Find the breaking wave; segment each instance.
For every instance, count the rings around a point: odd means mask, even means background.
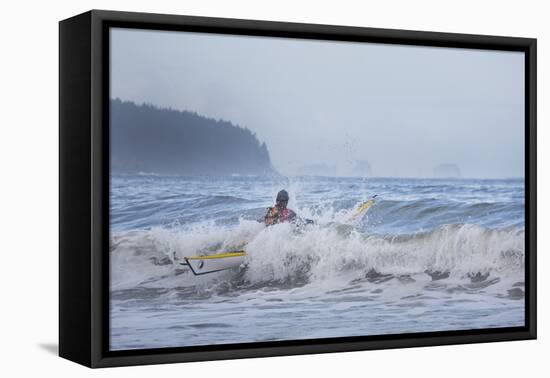
[[[291,288],[297,286],[333,280],[349,281],[387,277],[411,277],[424,274],[435,280],[443,278],[466,280],[512,276],[521,280],[524,269],[524,230],[514,228],[492,229],[470,224],[457,224],[445,225],[428,232],[394,235],[369,234],[349,225],[314,225],[298,228],[289,224],[282,224],[266,228],[260,223],[241,219],[237,227],[221,227],[213,222],[193,225],[187,228],[167,228],[157,227],[147,230],[117,232],[111,235],[111,288],[115,290],[139,287],[164,288],[195,286],[199,281],[203,286],[219,280],[219,275],[215,274],[210,277],[195,277],[184,273],[179,263],[183,257],[199,254],[210,254],[244,248],[248,254],[244,266],[235,271],[221,273],[225,279],[244,287],[250,286],[257,287],[279,284]]]
[[[489,180],[468,179],[450,180],[387,178],[285,178],[116,176],[111,179],[110,213],[110,300],[111,349],[126,349],[325,337],[335,337],[521,326],[525,324],[525,195],[523,179]],[[243,249],[247,252],[244,263],[234,269],[196,276],[181,264],[184,256],[205,255]],[[300,217],[315,220],[314,224],[302,225],[280,224],[267,228],[260,222],[281,187],[290,193],[289,205]],[[356,216],[358,206],[376,193],[376,203],[361,217]]]

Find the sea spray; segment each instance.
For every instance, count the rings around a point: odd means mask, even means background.
[[[145,175],[111,176],[110,211],[110,345],[113,350],[124,349],[217,344],[303,338],[317,338],[523,326],[525,319],[525,204],[523,179],[485,180],[470,179],[448,180],[383,178],[271,177],[174,177]],[[196,277],[181,263],[184,256],[206,255],[244,248],[248,255],[243,265],[231,270]],[[290,206],[300,217],[314,220],[316,224],[297,226],[285,223],[266,228],[261,221],[268,206],[272,206],[275,194],[283,187],[290,192]],[[377,193],[375,205],[360,219],[350,221],[355,208]]]
[[[466,279],[475,274],[491,274],[496,276],[514,274],[521,275],[524,268],[524,233],[520,230],[494,230],[468,224],[446,225],[429,232],[395,236],[368,234],[355,230],[343,232],[335,225],[310,225],[298,228],[290,224],[282,224],[267,228],[258,222],[243,220],[235,228],[224,228],[211,224],[203,224],[184,229],[168,229],[157,227],[147,231],[133,231],[114,234],[111,253],[114,287],[123,287],[125,281],[129,286],[139,284],[157,286],[162,284],[161,280],[168,274],[182,268],[179,263],[186,256],[215,254],[221,252],[244,249],[248,254],[243,276],[252,284],[264,282],[295,280],[310,283],[338,276],[351,280],[363,277],[372,270],[380,274],[403,275],[412,275],[430,272],[444,272],[452,276]],[[128,275],[134,276],[135,280],[129,279]]]

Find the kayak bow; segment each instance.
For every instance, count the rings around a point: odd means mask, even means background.
[[[180,264],[188,266],[191,271],[194,275],[201,275],[218,272],[239,267],[244,261],[247,254],[245,251],[232,251],[212,255],[202,256],[197,256],[183,257],[184,261]]]

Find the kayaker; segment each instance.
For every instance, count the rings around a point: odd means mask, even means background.
[[[287,208],[289,198],[288,191],[284,190],[279,191],[276,198],[276,202],[275,206],[268,208],[265,216],[264,221],[267,226],[279,223],[288,222],[293,222],[297,220],[296,213],[292,210]]]

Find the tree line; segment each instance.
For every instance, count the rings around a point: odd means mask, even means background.
[[[268,175],[276,173],[272,166],[268,149],[265,143],[261,143],[251,131],[227,121],[208,118],[192,112],[161,108],[148,104],[139,105],[118,99],[112,99],[110,103],[110,136],[111,170],[116,173],[129,173],[148,172],[160,174],[197,175],[220,175],[243,174]]]

